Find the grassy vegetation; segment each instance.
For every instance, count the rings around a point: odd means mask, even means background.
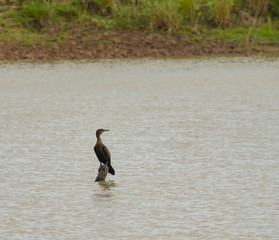
[[[199,36],[205,35],[212,39],[235,39],[240,41],[244,41],[254,20],[257,20],[255,26],[249,33],[256,39],[264,38],[267,42],[274,43],[279,42],[279,0],[0,0],[0,41],[7,41],[20,42],[24,45],[31,45],[37,42],[44,44],[51,44],[54,40],[50,33],[54,30],[56,39],[62,44],[71,34],[70,29],[85,26],[107,30],[120,30],[131,29],[148,32],[165,32],[169,34],[189,33],[189,35],[195,33]]]

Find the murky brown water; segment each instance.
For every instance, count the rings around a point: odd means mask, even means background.
[[[71,62],[52,64],[35,64],[29,63],[0,65],[0,118],[1,122],[0,149],[0,239],[188,239],[279,239],[279,59],[267,59],[233,58],[228,59],[104,61],[100,62]],[[116,171],[116,176],[108,176],[106,183],[94,183],[99,164],[93,151],[96,128],[108,128],[112,131],[103,134],[103,140],[112,153],[112,164]]]

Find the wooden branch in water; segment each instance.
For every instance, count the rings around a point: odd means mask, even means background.
[[[108,171],[108,167],[105,165],[101,165],[98,170],[98,174],[95,180],[95,182],[104,181],[107,175]]]

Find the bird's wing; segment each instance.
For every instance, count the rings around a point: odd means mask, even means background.
[[[103,147],[103,151],[102,152],[105,158],[107,159],[108,163],[110,163],[110,160],[111,156],[110,158],[110,153],[107,147],[104,145]]]

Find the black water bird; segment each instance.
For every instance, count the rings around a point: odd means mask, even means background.
[[[112,166],[111,165],[111,158],[110,153],[107,147],[103,144],[101,139],[100,136],[103,132],[108,131],[110,130],[98,129],[96,132],[97,141],[94,147],[94,150],[100,162],[100,168],[103,162],[106,166],[108,166],[109,171],[107,171],[113,175],[115,175],[115,172]]]

